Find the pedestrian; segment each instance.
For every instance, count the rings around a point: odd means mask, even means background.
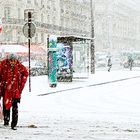
[[[8,126],[9,125],[10,117],[10,110],[12,107],[12,114],[11,129],[16,130],[16,128],[18,120],[18,103],[20,103],[21,95],[23,89],[27,80],[28,74],[28,72],[26,68],[17,58],[14,54],[11,54],[5,59],[1,61],[0,66],[0,82],[1,80],[0,89],[0,97],[3,97],[3,110],[4,122],[4,126]]]
[[[132,57],[128,57],[128,65],[131,72],[133,65],[133,61]]]
[[[111,57],[109,57],[108,60],[108,65],[107,63],[108,68],[108,72],[110,72],[112,66]]]

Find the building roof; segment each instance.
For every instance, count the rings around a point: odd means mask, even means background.
[[[74,42],[86,40],[94,40],[95,38],[86,37],[80,36],[59,36],[61,37],[57,37],[58,42],[63,42],[61,41],[66,42]]]

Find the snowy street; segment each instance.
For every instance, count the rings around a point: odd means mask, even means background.
[[[4,127],[2,121],[0,124],[0,140],[40,140],[44,139],[51,140],[140,140],[140,101],[139,103],[140,96],[139,92],[140,92],[140,77],[139,71],[113,71],[109,73],[105,71],[98,71],[95,75],[91,75],[89,79],[74,79],[72,83],[58,83],[58,86],[55,88],[50,88],[46,76],[32,77],[32,91],[28,93],[28,83],[27,83],[22,96],[21,103],[19,106],[19,115],[18,130],[16,131],[11,130],[10,127]],[[50,93],[47,95],[43,94]],[[117,80],[121,79],[121,81]],[[69,89],[73,88],[73,90]]]
[[[0,0],[0,140],[140,140],[140,0]]]

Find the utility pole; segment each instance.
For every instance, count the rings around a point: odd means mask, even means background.
[[[94,74],[95,72],[95,52],[94,39],[94,13],[93,0],[90,0],[90,4],[91,8],[90,6],[91,16],[91,41],[90,54],[91,60],[90,58],[91,62],[90,60],[91,66],[91,74]]]
[[[28,54],[29,60],[29,90],[31,93],[31,67],[30,60],[31,62],[30,56],[31,54],[30,53],[31,39],[31,25],[32,19],[31,21],[32,17],[32,14],[29,10],[28,15],[28,44],[29,56]]]
[[[30,58],[31,54],[30,50],[31,44],[31,38],[34,37],[36,30],[36,28],[33,22],[32,23],[33,19],[33,14],[34,10],[32,9],[26,9],[24,12],[24,19],[27,23],[23,26],[23,34],[26,35],[24,36],[28,38],[28,46],[29,56],[28,54],[29,62],[29,92],[31,92],[31,68],[30,64],[31,65],[30,63],[31,59],[30,61],[31,57]]]

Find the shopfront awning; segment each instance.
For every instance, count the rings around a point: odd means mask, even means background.
[[[28,49],[21,45],[0,45],[0,52],[2,56],[6,56],[5,55],[13,53],[17,55],[27,55],[28,53]]]
[[[33,54],[37,54],[42,55],[46,54],[46,51],[43,47],[43,46],[36,44],[31,44],[30,46],[30,50],[32,53]],[[25,47],[26,48],[28,49],[28,44],[24,45]]]

